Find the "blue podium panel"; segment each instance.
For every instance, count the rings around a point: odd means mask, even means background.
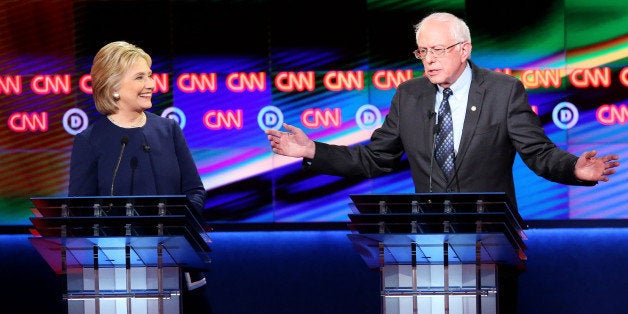
[[[63,261],[65,257],[66,268],[79,267],[124,267],[128,264],[133,267],[140,266],[176,266],[203,269],[207,268],[210,259],[208,255],[197,251],[184,236],[170,236],[130,237],[74,237],[70,238],[50,237],[33,237],[29,239],[32,244],[55,272],[59,275],[63,273]],[[99,260],[94,261],[95,249]],[[129,257],[127,260],[127,245]]]
[[[524,262],[523,250],[513,248],[508,238],[500,233],[482,233],[480,234],[348,234],[349,238],[369,268],[375,269],[381,266],[401,264],[407,265],[416,264],[443,264],[445,258],[443,243],[447,244],[447,254],[448,262],[452,264],[461,263],[476,263],[478,259],[477,246],[479,242],[479,262],[484,263],[507,264],[517,265]],[[413,257],[412,244],[416,244],[416,250]]]

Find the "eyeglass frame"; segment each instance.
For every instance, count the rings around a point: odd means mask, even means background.
[[[461,41],[445,48],[419,48],[413,51],[413,53],[416,59],[420,60],[424,60],[428,55],[431,51],[432,56],[436,58],[443,57],[449,50],[450,49],[460,44],[466,43],[464,42],[466,41]],[[421,53],[419,50],[421,49],[425,49],[425,56],[421,58]]]

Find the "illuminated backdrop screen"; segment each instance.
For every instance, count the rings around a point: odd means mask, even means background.
[[[396,86],[406,79],[422,75],[422,66],[410,52],[416,48],[412,26],[429,12],[445,10],[463,17],[471,27],[473,43],[472,60],[481,66],[511,74],[522,80],[550,138],[562,147],[577,155],[595,147],[601,154],[616,153],[623,157],[627,153],[628,10],[622,0],[527,1],[513,4],[515,10],[500,9],[491,1],[261,1],[27,1],[0,3],[0,225],[30,225],[30,196],[67,196],[69,156],[74,134],[100,117],[92,104],[89,71],[94,53],[107,42],[124,39],[143,47],[154,59],[153,69],[157,86],[152,112],[179,120],[207,190],[207,220],[217,222],[348,222],[350,194],[377,193],[413,193],[414,189],[406,163],[397,172],[374,179],[351,179],[301,172],[301,160],[272,155],[262,129],[279,127],[282,121],[303,128],[314,140],[350,145],[368,141],[372,131],[385,117]],[[538,178],[517,159],[514,167],[521,216],[528,220],[628,219],[626,171],[620,171],[610,182],[591,187],[567,187]]]

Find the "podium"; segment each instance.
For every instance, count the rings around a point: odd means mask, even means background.
[[[369,268],[380,271],[381,278],[382,314],[423,313],[429,314],[444,313],[484,314],[499,313],[498,304],[499,295],[498,282],[500,265],[519,267],[524,266],[526,259],[525,232],[527,227],[505,193],[421,193],[417,194],[350,195],[352,201],[349,227],[352,232],[348,237]]]
[[[186,281],[182,274],[184,269],[207,270],[211,261],[209,257],[211,239],[207,235],[207,229],[184,195],[160,196],[38,197],[31,198],[34,216],[30,218],[33,225],[31,243],[56,273],[65,276],[66,290],[64,294],[69,314],[100,313],[181,313],[181,292]]]

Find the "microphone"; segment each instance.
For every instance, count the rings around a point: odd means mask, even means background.
[[[431,154],[430,164],[429,183],[429,193],[433,192],[433,187],[432,189],[433,183],[432,184],[433,179],[432,177],[433,175],[433,166],[435,157],[436,139],[440,131],[440,126],[438,116],[439,115],[435,112],[429,112],[429,119],[431,120],[432,117],[436,116],[436,118],[433,129],[433,144]]]
[[[121,139],[121,148],[119,156],[113,173],[112,180],[110,195],[113,196],[115,179],[123,156],[124,150],[129,141],[129,140],[128,136],[123,136]]]
[[[147,144],[143,144],[142,147],[145,152],[150,152],[150,148],[151,149],[149,145]]]
[[[435,116],[436,118],[435,120],[433,133],[436,134],[438,134],[440,131],[439,115],[435,112],[430,112],[430,119]]]

